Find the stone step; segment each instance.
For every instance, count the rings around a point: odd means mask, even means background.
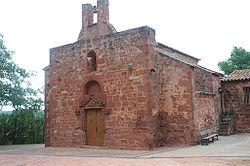
[[[229,125],[233,122],[229,121],[222,121],[221,120],[220,125]]]
[[[230,120],[226,119],[222,119],[221,122],[231,122],[231,118]]]
[[[233,134],[233,127],[232,129],[231,125],[220,125],[220,135],[229,135]]]
[[[231,134],[224,133],[220,133],[221,136],[227,136]]]
[[[220,128],[220,131],[227,131],[229,129],[227,128]]]
[[[220,124],[223,125],[227,124],[231,124],[231,121],[221,121]]]
[[[223,117],[222,120],[231,120],[233,118],[229,117]]]
[[[232,122],[232,118],[231,113],[228,117],[228,113],[223,113],[225,114],[222,114],[220,125],[220,135],[226,135],[224,136],[229,135],[231,135],[233,132],[232,125],[231,127]]]
[[[224,129],[223,130],[221,128],[220,132],[220,135],[232,135],[229,133],[232,133],[228,130]]]
[[[220,135],[224,136],[228,136],[232,134],[229,132],[220,132]]]
[[[228,132],[226,131],[231,130],[226,128],[221,128],[220,131],[223,132]]]
[[[230,125],[231,121],[222,121],[219,123],[229,123]]]
[[[224,132],[229,130],[226,128],[220,128],[220,131]]]
[[[225,122],[221,122],[220,125],[223,126],[228,126],[232,123]]]
[[[229,129],[225,128],[220,128],[220,131],[227,131]]]

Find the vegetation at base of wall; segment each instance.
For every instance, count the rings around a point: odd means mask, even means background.
[[[41,98],[42,91],[38,89],[33,89],[31,83],[28,81],[35,76],[33,72],[29,72],[22,68],[17,64],[13,61],[12,56],[15,52],[8,50],[3,39],[3,35],[0,33],[0,114],[0,144],[27,144],[44,143],[44,116],[43,109],[43,101]],[[11,113],[6,114],[1,111],[5,108],[11,109],[15,110]]]
[[[36,111],[29,109],[24,109],[22,110],[14,111],[10,114],[1,113],[0,116],[0,143],[1,145],[14,144],[31,144],[44,143],[44,111]]]
[[[228,75],[234,71],[235,70],[239,70],[250,69],[250,52],[240,47],[234,47],[231,53],[231,55],[229,59],[224,61],[219,62],[218,65],[220,70],[224,72],[224,74]]]

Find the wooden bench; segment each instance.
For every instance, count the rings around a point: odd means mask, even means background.
[[[201,140],[201,145],[208,145],[209,142],[215,142],[213,141],[218,140],[218,134],[213,134],[213,130],[212,128],[204,131],[202,131],[200,132]]]

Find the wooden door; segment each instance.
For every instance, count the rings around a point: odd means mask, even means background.
[[[103,146],[104,140],[104,128],[103,123],[104,125],[104,112],[100,111],[95,111],[97,112],[97,116],[96,120],[97,118],[97,124],[96,122],[97,126],[96,124],[97,130],[97,146]]]
[[[87,111],[87,144],[91,146],[103,146],[104,140],[104,136],[103,119],[104,115],[103,112],[97,109],[92,109]]]

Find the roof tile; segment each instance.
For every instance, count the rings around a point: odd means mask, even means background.
[[[229,76],[228,74],[228,77],[222,79],[222,81],[236,81],[245,80],[249,80],[250,78],[250,69],[245,69],[247,70],[237,70],[233,71]]]

